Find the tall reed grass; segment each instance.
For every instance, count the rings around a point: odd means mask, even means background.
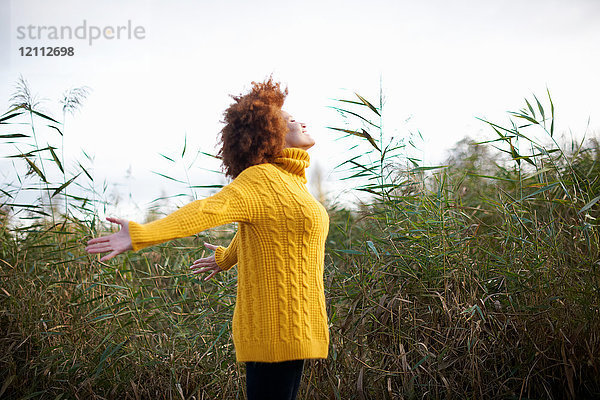
[[[508,125],[482,120],[494,136],[487,141],[460,143],[443,166],[426,167],[408,151],[411,139],[387,140],[383,127],[385,112],[381,95],[377,106],[360,95],[334,104],[346,124],[331,131],[346,135],[354,152],[347,161],[349,180],[360,178],[355,189],[373,196],[357,213],[327,202],[331,223],[326,256],[325,283],[331,338],[329,359],[308,361],[298,397],[309,399],[518,398],[592,398],[600,396],[600,291],[598,226],[600,190],[599,142],[595,140],[560,147],[554,124],[554,105],[549,93],[544,104],[536,99],[526,100],[524,109],[511,113]],[[98,221],[98,211],[109,205],[105,190],[88,166],[89,159],[65,161],[61,146],[52,146],[50,131],[63,138],[65,124],[40,111],[23,79],[12,108],[0,118],[0,139],[17,150],[11,157],[15,171],[28,170],[2,186],[0,272],[0,398],[132,398],[229,399],[244,398],[244,366],[236,363],[229,327],[235,301],[236,268],[205,283],[189,274],[187,266],[203,255],[202,240],[227,245],[233,233],[231,229],[216,229],[103,263],[84,252],[84,241],[108,228]],[[193,178],[162,174],[165,179],[180,181],[186,195],[196,196]],[[180,157],[187,171],[195,159],[185,147]],[[18,203],[21,193],[37,193],[31,202]],[[174,164],[179,163],[175,155],[160,154]]]
[[[370,133],[380,126],[367,118],[381,119],[382,110],[357,95],[358,100],[350,103],[355,109],[338,108],[343,115],[354,115],[357,127],[342,131],[361,138],[374,155],[372,164],[352,161],[351,172],[368,176],[371,183],[357,188],[374,193],[373,200],[360,212],[360,223],[351,224],[352,248],[330,250],[336,267],[330,276],[330,298],[334,303],[331,368],[340,379],[338,389],[340,398],[593,398],[600,395],[599,354],[600,259],[598,226],[600,190],[600,147],[597,139],[582,143],[571,142],[568,150],[560,147],[555,136],[554,107],[549,91],[546,109],[536,97],[518,112],[511,112],[508,127],[484,120],[497,138],[463,146],[461,154],[450,157],[446,166],[419,167],[419,160],[403,157],[389,182],[382,172],[387,148]],[[502,158],[485,150],[491,144],[506,157]],[[541,132],[550,144],[532,138]]]

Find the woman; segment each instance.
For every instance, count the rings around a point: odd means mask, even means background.
[[[186,237],[223,224],[238,222],[238,231],[228,248],[204,244],[215,252],[212,256],[196,260],[191,267],[193,273],[212,272],[205,280],[238,264],[238,287],[232,327],[237,362],[246,362],[246,380],[248,399],[295,399],[297,393],[305,359],[328,358],[329,335],[323,284],[324,249],[329,227],[329,218],[325,208],[307,191],[305,170],[311,162],[307,151],[316,142],[306,131],[306,126],[281,109],[288,92],[270,78],[262,83],[252,82],[252,89],[246,95],[232,96],[234,101],[224,113],[224,127],[221,133],[222,146],[219,152],[227,175],[235,179],[211,197],[192,202],[164,218],[144,225],[115,218],[106,219],[121,226],[121,230],[115,234],[90,240],[86,249],[90,253],[109,253],[100,260],[107,260],[126,251],[140,249],[176,238]]]

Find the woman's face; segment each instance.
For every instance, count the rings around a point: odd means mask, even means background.
[[[295,120],[294,117],[285,111],[281,110],[282,116],[287,122],[288,127],[288,131],[285,138],[285,144],[284,148],[293,147],[302,149],[307,150],[315,144],[315,140],[307,133],[305,124]]]

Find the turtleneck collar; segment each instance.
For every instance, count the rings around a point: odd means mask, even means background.
[[[310,164],[310,157],[307,151],[299,148],[289,147],[291,148],[284,148],[280,156],[276,157],[273,162],[274,164],[291,173],[300,177],[303,183],[308,183],[305,174],[305,170]]]

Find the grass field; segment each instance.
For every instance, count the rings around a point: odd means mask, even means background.
[[[600,178],[600,143],[593,137],[580,142],[560,140],[554,122],[555,107],[549,94],[525,100],[523,109],[509,114],[510,124],[480,121],[489,131],[489,138],[476,143],[468,139],[458,142],[446,164],[430,167],[410,156],[408,138],[388,142],[381,128],[386,109],[359,96],[335,103],[346,124],[332,121],[331,133],[345,135],[354,146],[347,162],[348,178],[357,181],[356,190],[372,194],[371,200],[356,211],[325,201],[331,222],[326,251],[325,284],[331,339],[329,359],[307,362],[299,394],[301,399],[547,399],[590,399],[600,397]],[[2,184],[0,271],[0,398],[244,399],[244,366],[235,362],[230,323],[235,302],[236,268],[207,282],[189,273],[188,266],[203,254],[203,241],[227,246],[233,229],[216,229],[102,263],[84,252],[84,242],[108,229],[97,217],[108,201],[86,166],[86,158],[65,163],[61,142],[64,123],[38,111],[25,81],[21,81],[9,111],[0,117],[0,140],[22,150],[10,155],[20,178]],[[86,90],[65,93],[63,118],[84,103]],[[56,131],[56,145],[38,143],[40,129]],[[25,192],[34,201],[18,203]]]

